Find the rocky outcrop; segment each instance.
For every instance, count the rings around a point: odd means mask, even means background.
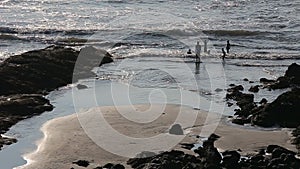
[[[110,54],[92,47],[83,48],[81,51],[77,51],[71,48],[67,48],[58,46],[53,46],[44,49],[26,52],[20,55],[12,56],[3,62],[0,66],[0,75],[1,79],[0,84],[0,95],[19,94],[43,94],[71,83],[79,79],[94,76],[94,74],[90,71],[101,64],[112,62]],[[79,54],[84,56],[77,60]],[[77,69],[74,70],[75,64]]]
[[[294,137],[292,143],[296,145],[296,147],[300,153],[300,126],[297,127],[297,128],[293,130],[292,134]]]
[[[72,163],[82,167],[88,167],[90,163],[91,162],[84,160],[79,160]]]
[[[281,127],[285,127],[294,128],[300,125],[300,116],[299,112],[300,108],[300,88],[294,88],[292,90],[282,94],[276,99],[271,103],[269,103],[264,99],[260,102],[260,106],[253,102],[253,98],[247,94],[242,93],[238,91],[238,92],[228,94],[228,99],[233,99],[237,101],[237,105],[241,108],[234,111],[236,111],[235,115],[237,116],[231,122],[242,125],[246,123],[251,123],[254,125],[265,127],[271,127],[277,125]]]
[[[228,92],[226,96],[226,100],[235,100],[240,108],[235,110],[235,116],[231,122],[242,125],[246,123],[250,123],[254,125],[265,127],[271,127],[276,125],[281,127],[285,127],[294,128],[300,125],[300,114],[298,113],[300,109],[300,90],[299,86],[300,70],[300,66],[294,63],[289,66],[284,76],[279,78],[275,81],[262,78],[260,80],[261,82],[266,84],[269,87],[273,89],[291,87],[292,90],[282,94],[275,100],[271,103],[267,103],[267,99],[262,99],[259,104],[254,102],[254,95],[252,94],[243,93],[243,86],[239,85],[231,85],[231,88],[227,89]],[[258,92],[260,85],[255,85],[257,86],[253,86],[248,90],[251,92]]]
[[[0,134],[4,133],[13,125],[19,121],[47,111],[50,111],[54,108],[44,96],[53,90],[71,83],[81,78],[85,78],[95,76],[91,71],[94,67],[100,66],[102,64],[112,62],[111,55],[105,51],[90,47],[86,47],[78,51],[73,49],[60,46],[53,46],[39,50],[31,51],[18,55],[10,57],[0,64],[0,75],[1,79],[0,84]],[[0,137],[0,150],[3,145],[15,142],[15,140],[8,141],[9,138]],[[80,53],[83,57],[78,57]]]
[[[187,154],[181,151],[175,150],[168,152],[164,152],[160,154],[150,157],[144,158],[133,158],[128,160],[126,163],[135,169],[198,169],[248,169],[258,168],[260,169],[269,168],[300,168],[300,160],[294,157],[296,153],[279,146],[275,145],[270,145],[265,149],[261,150],[259,153],[247,156],[247,158],[240,155],[238,151],[232,150],[228,150],[221,153],[216,148],[213,143],[218,137],[213,134],[203,144],[203,146],[195,150],[196,155]]]
[[[255,110],[252,114],[253,115],[251,119],[253,124],[265,127],[270,127],[275,125],[279,125],[282,127],[287,127],[294,128],[300,125],[300,112],[299,114],[300,106],[300,88],[294,88],[294,89],[285,93],[281,95],[274,101],[272,103],[266,104]]]
[[[228,89],[228,93],[226,95],[226,99],[229,100],[231,99],[236,101],[236,104],[241,108],[234,111],[236,111],[235,115],[237,115],[240,117],[237,119],[235,119],[235,122],[239,124],[243,124],[249,121],[247,118],[251,113],[251,110],[255,108],[256,106],[254,102],[254,95],[252,94],[248,94],[240,92],[244,89],[243,86],[239,85]]]
[[[255,93],[259,92],[259,85],[254,85],[256,86],[251,86],[249,90],[247,91]]]
[[[270,88],[271,89],[281,89],[291,87],[299,87],[300,85],[300,65],[296,64],[298,63],[294,63],[290,65],[285,73],[285,75],[281,77],[274,81],[275,80],[269,80],[265,78],[260,79],[260,81],[266,85],[266,87]]]

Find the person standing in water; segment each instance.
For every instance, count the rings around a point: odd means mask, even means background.
[[[224,60],[226,56],[226,52],[225,52],[224,48],[222,48],[222,52],[223,54],[222,59]]]
[[[199,41],[197,41],[197,43],[195,47],[196,57],[195,55],[196,59],[196,62],[200,62],[200,59],[201,47],[199,43]]]
[[[229,51],[231,46],[229,40],[227,40],[226,51],[227,49],[227,54],[229,54]]]
[[[188,55],[192,54],[192,53],[191,49],[188,49],[187,54],[190,54]]]

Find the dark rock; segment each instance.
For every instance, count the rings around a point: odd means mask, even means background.
[[[75,162],[72,163],[82,167],[88,167],[89,166],[89,162],[85,160],[79,160]]]
[[[269,88],[274,89],[281,89],[296,86],[296,87],[300,85],[300,65],[294,63],[289,66],[287,71],[286,71],[284,76],[280,77],[275,81],[270,83],[268,86]]]
[[[235,168],[235,167],[237,168],[241,155],[236,151],[226,151],[222,153],[223,157],[222,164],[225,168]]]
[[[133,168],[136,169],[150,169],[148,168],[157,169],[176,169],[189,168],[194,169],[202,168],[204,167],[200,167],[204,165],[201,160],[194,156],[189,154],[185,154],[184,152],[175,150],[173,150],[169,152],[164,152],[160,154],[147,158],[133,158],[128,160],[127,163],[129,165]]]
[[[296,145],[296,147],[299,151],[300,153],[300,126],[297,127],[297,128],[293,130],[292,134],[294,137],[292,141],[292,143]]]
[[[262,83],[268,84],[269,83],[274,83],[276,81],[274,80],[267,79],[265,78],[261,78],[260,81]]]
[[[271,103],[267,104],[261,109],[253,114],[252,120],[253,124],[265,127],[269,127],[273,126],[277,124],[281,126],[282,127],[296,127],[300,125],[300,116],[299,112],[300,108],[300,88],[296,88],[291,91],[286,92],[279,96],[276,100]]]
[[[169,130],[169,134],[179,135],[183,135],[183,133],[184,135],[183,130],[180,124],[174,124]]]
[[[298,63],[295,63],[291,64],[288,68],[288,69],[285,74],[286,77],[295,77],[299,78],[300,72],[300,65],[296,64]]]
[[[254,81],[249,81],[249,83],[254,83]]]
[[[242,91],[244,90],[244,87],[241,85],[237,85],[239,86],[235,86],[226,90],[229,92],[240,91]]]
[[[267,99],[263,98],[259,103],[260,104],[266,104],[268,102]]]
[[[93,169],[103,169],[103,167],[99,166],[98,166]]]
[[[45,99],[42,95],[36,94],[25,94],[21,95],[18,95],[0,96],[0,134],[4,134],[8,129],[19,121],[33,116],[36,115],[40,114],[45,111],[51,111],[54,107],[50,104],[49,100]],[[0,149],[5,145],[9,145],[15,143],[16,139],[1,137],[0,138]]]
[[[220,92],[224,90],[222,89],[219,88],[215,89],[215,92]]]
[[[181,143],[180,145],[182,146],[180,147],[190,150],[194,147],[194,144],[188,143]]]
[[[72,80],[76,80],[80,78],[85,78],[94,76],[94,74],[90,71],[95,67],[99,66],[99,58],[110,58],[101,60],[106,63],[112,61],[110,54],[101,51],[96,57],[88,54],[82,62],[84,63],[76,62],[80,53],[84,54],[86,50],[82,49],[81,53],[71,48],[66,48],[58,46],[54,46],[48,48],[27,52],[20,55],[13,56],[4,61],[0,66],[0,75],[2,80],[0,82],[0,95],[17,94],[43,94],[45,93],[66,85],[72,83]],[[98,51],[96,48],[90,47],[89,50],[94,52]],[[78,70],[74,70],[76,64],[78,64]],[[83,64],[89,65],[85,67]]]
[[[79,90],[89,88],[85,85],[79,84],[76,86]]]
[[[266,150],[267,153],[272,153],[272,158],[279,158],[281,154],[289,154],[296,155],[296,153],[292,151],[288,150],[287,149],[277,145],[269,145]]]
[[[125,169],[125,167],[121,164],[117,164],[115,165],[110,169]]]
[[[253,156],[250,158],[251,163],[254,164],[254,163],[258,164],[260,160],[261,161],[264,160],[264,156],[260,154],[257,154]]]
[[[115,164],[109,163],[106,164],[102,167],[104,168],[111,169],[114,165]]]
[[[278,167],[280,163],[281,165],[282,160],[278,158],[274,158],[276,159],[271,159],[267,167],[268,168],[277,168],[277,165]]]
[[[251,122],[249,118],[239,117],[235,118],[233,118],[232,121],[232,123],[240,125],[243,125]]]
[[[233,105],[233,103],[229,102],[227,102],[228,107],[234,106]]]
[[[249,81],[249,79],[248,78],[244,78],[243,81]]]
[[[102,64],[112,62],[111,55],[105,51],[90,47],[82,49],[81,52],[75,50],[71,48],[66,48],[62,46],[52,46],[44,49],[31,51],[18,55],[10,57],[0,64],[0,75],[1,79],[0,84],[0,134],[2,134],[19,121],[40,114],[45,111],[50,111],[54,108],[47,99],[43,98],[43,96],[56,89],[76,81],[81,78],[85,78],[94,76],[91,70],[96,67]],[[88,54],[79,62],[77,62],[79,53]],[[3,138],[0,138],[0,142],[4,144]],[[78,69],[74,70],[75,65],[77,65]],[[0,144],[0,148],[4,145]],[[84,66],[84,63],[89,66]]]
[[[251,86],[249,90],[250,92],[257,93],[259,90],[259,85],[255,85],[257,86]]]
[[[2,148],[4,144],[5,145],[10,145],[15,143],[18,141],[14,138],[12,138],[4,137],[0,135],[0,148]]]
[[[231,84],[228,86],[232,87],[237,86],[235,84]]]
[[[193,151],[198,154],[199,154],[200,157],[205,158],[206,163],[211,164],[217,164],[221,162],[222,158],[220,154],[216,148],[214,146],[214,142],[221,137],[215,134],[211,134],[208,138],[208,140],[205,140],[203,143],[203,147],[199,147],[199,148]]]

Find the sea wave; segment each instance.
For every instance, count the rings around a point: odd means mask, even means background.
[[[271,33],[269,32],[256,31],[242,30],[203,30],[203,33],[211,35],[222,36],[254,36],[264,34]]]
[[[3,40],[27,40],[22,38],[21,38],[17,36],[9,34],[0,34],[0,39]]]
[[[44,34],[48,35],[55,34],[72,35],[91,35],[98,31],[99,30],[93,29],[65,29],[67,30],[61,29],[38,29],[20,28],[4,27],[0,27],[0,33],[20,34]]]
[[[266,53],[261,52],[263,53],[246,53],[230,54],[227,56],[225,57],[228,59],[245,59],[262,60],[277,60],[294,59],[298,60],[300,59],[300,55],[299,54],[281,53],[272,53],[264,52]]]

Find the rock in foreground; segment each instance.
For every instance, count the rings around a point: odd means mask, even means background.
[[[295,157],[295,152],[290,151],[282,147],[274,145],[271,145],[261,151],[257,154],[247,156],[247,158],[241,156],[237,151],[233,150],[228,150],[221,154],[213,144],[217,138],[213,137],[215,135],[211,135],[203,144],[203,147],[199,147],[195,152],[197,155],[188,154],[181,151],[175,150],[168,152],[164,152],[160,154],[150,157],[144,158],[133,158],[128,160],[126,163],[135,169],[234,169],[264,169],[268,168],[273,169],[282,168],[291,169],[295,169],[300,167],[300,160]]]
[[[1,79],[0,84],[0,134],[4,133],[13,125],[19,121],[42,113],[46,111],[51,111],[53,107],[48,100],[43,97],[53,90],[71,83],[81,78],[87,78],[95,75],[90,71],[95,67],[99,66],[102,64],[112,62],[111,55],[105,51],[90,47],[83,48],[80,52],[73,49],[59,46],[54,46],[43,49],[27,52],[16,56],[12,56],[0,64],[0,75]],[[3,145],[11,144],[15,142],[15,139],[1,137],[0,138],[0,150]],[[80,58],[78,63],[79,55],[83,55]],[[73,70],[76,66],[77,70]]]

